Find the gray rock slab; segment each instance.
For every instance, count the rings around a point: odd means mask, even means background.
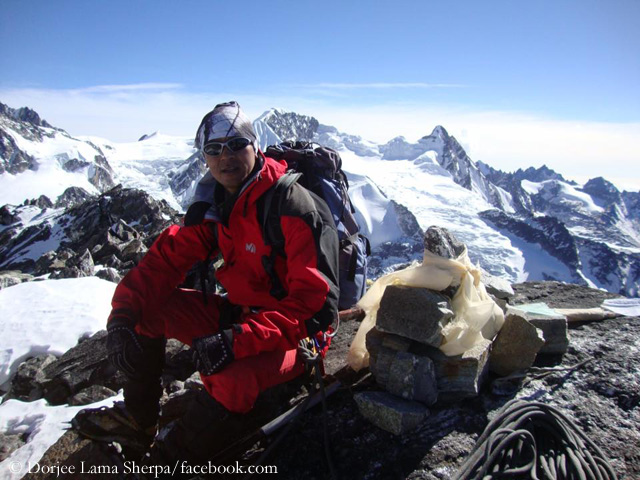
[[[460,356],[447,356],[438,349],[430,348],[424,352],[433,360],[438,386],[438,403],[459,400],[465,398],[474,397],[478,395],[488,375],[489,359],[491,344],[490,340],[485,340]]]
[[[397,395],[406,400],[411,400],[418,401],[427,405],[432,405],[437,401],[438,395],[438,390],[434,364],[432,360],[425,356],[420,356],[407,352],[396,352],[391,363],[386,388],[391,393]]]
[[[542,332],[520,315],[512,314],[506,316],[504,324],[493,343],[490,356],[490,370],[498,375],[505,376],[520,370],[525,370],[531,367],[535,361],[537,354],[545,343]]]
[[[386,392],[368,391],[355,394],[354,398],[361,414],[368,420],[380,428],[396,435],[400,435],[412,431],[422,423],[429,414],[427,407],[420,403],[404,400],[392,394]]]
[[[437,292],[428,289],[391,285],[385,289],[377,315],[376,326],[380,331],[396,334],[437,348],[442,342],[442,328],[454,317],[449,298]]]

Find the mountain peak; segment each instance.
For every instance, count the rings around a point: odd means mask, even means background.
[[[308,141],[312,140],[319,127],[319,121],[313,117],[291,112],[276,108],[272,108],[261,115],[256,121],[264,123],[283,141],[292,140],[304,140]]]
[[[558,180],[563,182],[572,184],[573,182],[566,180],[562,175],[557,173],[543,164],[542,166],[538,168],[530,167],[525,170],[519,169],[514,173],[514,178],[519,181],[522,180],[526,180],[538,183],[549,180]]]
[[[28,107],[23,107],[16,109],[11,108],[0,102],[0,114],[8,117],[14,120],[29,123],[35,126],[50,128],[54,127],[40,117],[37,112]]]

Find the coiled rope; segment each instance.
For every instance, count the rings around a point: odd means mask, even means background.
[[[611,480],[618,478],[602,451],[567,416],[557,409],[539,402],[529,402],[521,400],[512,400],[504,406],[486,428],[458,473],[456,480],[485,480],[507,478],[530,478],[536,480]]]

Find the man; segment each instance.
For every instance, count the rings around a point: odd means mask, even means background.
[[[124,389],[125,413],[151,436],[155,431],[162,388],[160,380],[164,358],[165,338],[175,338],[191,346],[195,362],[206,390],[222,413],[232,415],[249,413],[261,392],[300,376],[305,369],[297,350],[298,342],[309,335],[322,334],[312,330],[314,324],[328,324],[337,316],[338,286],[338,238],[329,210],[322,205],[317,206],[303,187],[293,183],[280,203],[280,222],[285,241],[285,255],[276,256],[273,269],[285,295],[273,295],[274,280],[265,269],[265,259],[270,257],[271,247],[265,245],[259,219],[262,198],[286,171],[286,165],[265,157],[259,149],[254,128],[235,101],[217,105],[203,118],[196,135],[196,147],[201,150],[209,170],[198,186],[195,199],[208,202],[203,221],[194,223],[189,212],[184,226],[171,226],[159,237],[139,264],[126,275],[116,289],[107,326],[107,347],[110,359],[129,379]],[[222,253],[224,264],[216,273],[217,279],[227,292],[226,297],[210,294],[204,302],[202,292],[177,288],[193,264]]]

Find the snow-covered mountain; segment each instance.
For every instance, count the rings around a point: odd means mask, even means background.
[[[374,253],[370,263],[373,277],[400,264],[421,258],[423,231],[433,224],[447,228],[468,246],[471,258],[490,273],[515,281],[553,279],[591,285],[637,297],[640,280],[640,193],[620,192],[603,178],[593,179],[581,187],[545,167],[506,173],[471,159],[460,144],[440,125],[413,144],[400,136],[380,145],[320,123],[315,118],[272,108],[253,122],[262,148],[279,141],[296,139],[316,142],[339,150],[350,182],[350,193],[364,232],[370,238]],[[206,168],[191,139],[157,134],[145,135],[136,143],[115,143],[99,138],[75,138],[41,120],[33,110],[14,110],[3,105],[0,109],[0,205],[2,209],[0,232],[0,269],[15,268],[21,255],[13,235],[46,220],[65,216],[67,206],[90,196],[95,197],[117,184],[142,190],[157,200],[164,200],[174,209],[184,211],[195,185]],[[2,255],[2,247],[11,242],[11,261]],[[39,249],[57,249],[51,237]],[[34,254],[34,241],[29,241],[31,261]],[[71,185],[79,188],[62,195]]]

